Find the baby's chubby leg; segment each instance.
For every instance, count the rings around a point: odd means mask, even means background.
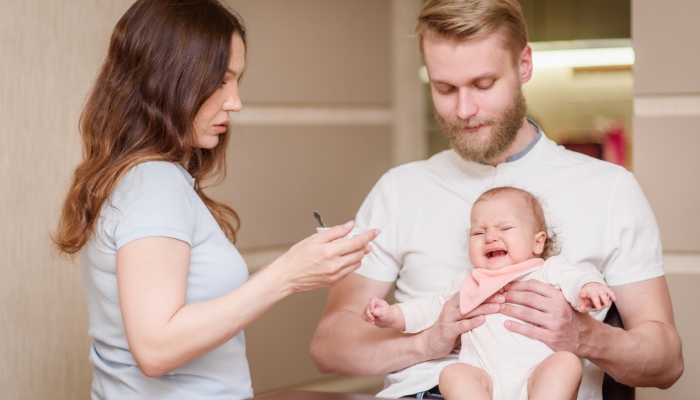
[[[493,383],[491,377],[483,369],[462,363],[455,363],[444,368],[441,372],[439,378],[439,388],[442,395],[447,399],[490,400],[493,393]]]
[[[529,398],[533,400],[553,399],[576,399],[583,372],[582,364],[579,358],[571,352],[561,351],[553,354],[548,357],[538,365],[531,375],[528,381],[528,390]]]

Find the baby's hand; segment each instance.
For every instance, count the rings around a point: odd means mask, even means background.
[[[601,310],[603,305],[610,308],[611,304],[610,299],[617,301],[614,292],[608,287],[599,283],[588,283],[583,286],[579,294],[579,300],[580,304],[579,311],[583,312],[588,308],[594,308],[597,310]]]
[[[390,326],[394,319],[395,309],[384,300],[377,298],[371,298],[361,317],[366,321],[374,325],[376,323],[386,326]]]

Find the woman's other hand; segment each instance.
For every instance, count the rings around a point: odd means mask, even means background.
[[[343,238],[352,231],[355,224],[351,221],[346,224],[335,226],[324,232],[313,235],[292,246],[287,252],[272,263],[267,269],[277,274],[284,283],[284,289],[293,293],[307,291],[322,287],[330,287],[341,281],[344,277],[358,268],[364,255],[370,252],[372,248],[369,244],[379,233],[379,229],[373,229],[352,238]]]

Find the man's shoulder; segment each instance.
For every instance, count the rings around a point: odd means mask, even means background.
[[[620,179],[622,175],[633,175],[621,166],[605,161],[577,152],[569,150],[562,146],[551,140],[547,139],[543,156],[539,158],[537,164],[542,167],[551,174],[573,177],[577,175],[583,175],[593,178],[607,178],[616,180]]]

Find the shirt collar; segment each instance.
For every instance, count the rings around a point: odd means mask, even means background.
[[[512,162],[518,160],[522,158],[530,152],[539,141],[543,134],[541,128],[535,122],[528,118],[527,121],[529,123],[538,131],[535,137],[527,147],[520,152],[507,158],[505,162],[507,163]],[[484,165],[488,165],[483,161],[479,161],[478,163]]]
[[[183,166],[178,163],[175,163],[175,164],[180,170],[183,174],[188,183],[194,188],[195,186],[195,180],[191,175]]]
[[[531,151],[541,138],[543,134],[541,129],[535,122],[528,118],[527,121],[536,129],[537,133],[535,137],[527,147],[520,152],[507,158],[505,162],[512,162],[522,158]]]

